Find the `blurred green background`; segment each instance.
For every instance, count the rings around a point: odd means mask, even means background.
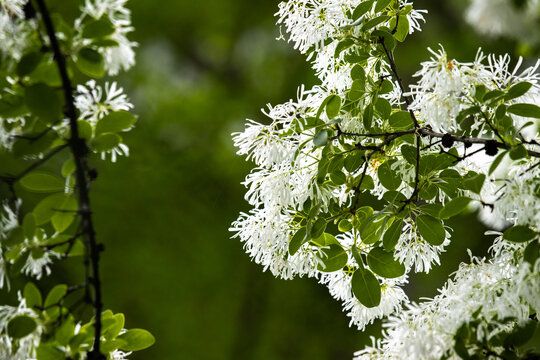
[[[380,324],[371,325],[364,333],[350,327],[339,302],[333,300],[325,288],[312,279],[277,280],[250,261],[238,239],[232,239],[228,228],[239,212],[249,210],[241,183],[251,166],[235,154],[230,134],[243,128],[245,118],[266,121],[259,110],[268,103],[276,104],[295,98],[297,86],[303,83],[308,87],[317,82],[303,56],[293,50],[291,44],[274,39],[280,35],[274,16],[279,1],[221,0],[129,0],[135,31],[130,38],[138,42],[136,66],[118,79],[134,103],[139,120],[136,128],[124,137],[132,153],[113,164],[92,160],[100,175],[91,192],[98,239],[106,245],[101,264],[105,307],[126,314],[126,327],[144,327],[156,335],[157,343],[149,349],[132,355],[131,359],[351,359],[354,352],[370,341],[368,337],[380,331]],[[462,19],[465,1],[415,1],[415,7],[429,10],[423,31],[413,36],[395,52],[399,69],[409,83],[420,62],[429,59],[428,46],[436,48],[443,43],[450,57],[463,61],[472,60],[480,44],[486,52],[513,52],[517,44],[506,40],[481,39]],[[440,265],[428,275],[414,276],[407,291],[411,297],[433,296],[459,262],[469,260],[464,248],[472,248],[474,254],[482,254],[490,244],[477,241],[485,230],[472,213],[454,220],[455,236]],[[69,279],[77,274],[63,274]]]

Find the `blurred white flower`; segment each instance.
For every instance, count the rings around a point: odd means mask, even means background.
[[[540,34],[537,29],[537,22],[539,18],[539,4],[538,0],[528,0],[519,9],[515,1],[509,0],[472,0],[470,5],[466,13],[466,18],[469,23],[481,33],[492,36],[505,36],[522,40],[528,42],[534,42],[540,40]]]

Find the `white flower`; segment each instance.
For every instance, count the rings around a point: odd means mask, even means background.
[[[48,276],[51,272],[50,266],[56,258],[60,258],[60,255],[54,251],[44,250],[39,252],[35,252],[32,250],[39,248],[47,236],[44,232],[41,232],[32,238],[26,238],[24,241],[24,248],[30,253],[23,267],[20,271],[28,276],[32,276],[39,280],[43,275],[44,272]]]
[[[14,229],[19,226],[18,215],[19,209],[21,204],[21,200],[19,198],[15,203],[14,209],[7,199],[2,202],[2,212],[0,212],[0,239],[6,239],[10,232]]]
[[[6,12],[0,10],[0,52],[2,56],[10,57],[16,60],[20,59],[29,43],[29,35],[34,31],[32,23],[23,19],[13,18]],[[12,3],[9,0],[8,3]]]
[[[356,353],[357,360],[377,359],[439,359],[446,353],[456,356],[453,349],[454,341],[453,337],[457,329],[475,313],[481,321],[479,334],[489,330],[484,324],[495,324],[506,317],[515,318],[518,322],[528,319],[530,302],[522,301],[521,294],[538,288],[538,275],[535,276],[530,289],[522,289],[523,282],[517,281],[520,276],[520,268],[524,265],[516,264],[513,259],[513,253],[503,249],[500,253],[495,253],[494,259],[488,262],[483,259],[472,258],[472,264],[462,264],[452,279],[450,279],[435,298],[419,304],[411,303],[405,311],[389,319],[385,326],[384,339]]]
[[[449,233],[446,231],[446,238],[442,244],[437,246],[430,244],[420,236],[416,228],[415,222],[411,222],[409,218],[404,223],[401,235],[396,246],[395,257],[396,260],[405,265],[408,272],[413,266],[415,271],[428,273],[430,270],[433,263],[440,265],[440,261],[439,257],[440,253],[444,251],[445,246],[450,245]]]
[[[10,15],[15,16],[19,18],[23,18],[24,14],[23,7],[27,1],[25,0],[0,0],[0,9],[4,12]]]
[[[95,19],[99,19],[106,16],[114,26],[114,32],[108,37],[112,40],[116,41],[119,45],[108,47],[99,47],[98,51],[103,55],[105,68],[108,74],[114,76],[121,70],[127,70],[135,64],[135,54],[133,50],[137,43],[129,40],[126,35],[134,30],[131,24],[131,17],[130,10],[125,7],[126,0],[86,0],[84,5],[81,9],[82,15],[76,20],[75,25],[78,29],[81,27],[85,16],[89,16]],[[80,39],[81,45],[89,45],[88,40]]]
[[[0,212],[0,245],[2,244],[2,240],[4,240],[10,235],[11,231],[18,227],[19,225],[18,215],[21,204],[21,199],[16,199],[13,209],[8,200],[4,200],[2,204],[2,210],[4,210]],[[3,248],[4,247],[0,246],[0,289],[4,287],[4,283],[6,283],[9,289],[9,278],[7,277],[6,266],[6,260],[3,253]]]
[[[35,312],[27,307],[24,299],[20,293],[18,294],[19,304],[17,307],[6,305],[0,305],[0,359],[19,360],[27,360],[35,358],[35,350],[39,344],[41,339],[41,334],[44,330],[41,321]],[[37,326],[32,333],[18,340],[14,340],[7,334],[7,327],[10,320],[21,315],[22,315],[32,318],[35,322]]]
[[[462,94],[470,85],[467,72],[465,70],[469,64],[459,64],[453,60],[449,60],[445,51],[441,48],[438,53],[429,48],[429,50],[434,56],[431,61],[423,62],[421,70],[414,74],[415,77],[421,77],[417,84],[410,85],[411,92],[406,95],[411,95],[415,98],[409,109],[418,110],[420,118],[437,130],[445,130],[449,131],[455,129],[455,118],[461,109],[461,103],[460,98]],[[461,68],[465,65],[465,69]]]
[[[111,360],[122,360],[127,359],[127,356],[131,355],[131,352],[124,352],[119,350],[115,350],[109,354]]]
[[[540,98],[540,87],[539,82],[540,76],[537,72],[540,62],[519,72],[523,59],[518,60],[517,65],[511,70],[509,56],[484,55],[480,48],[473,63],[464,63],[449,58],[442,47],[438,52],[428,49],[433,55],[430,61],[422,62],[422,69],[413,75],[420,78],[418,83],[410,86],[410,92],[405,95],[413,96],[413,101],[409,109],[415,110],[421,120],[436,130],[444,132],[451,132],[457,130],[456,116],[463,110],[478,105],[474,98],[477,86],[485,86],[487,91],[505,89],[520,82],[530,82],[533,86],[526,94],[511,101],[534,103]],[[470,128],[480,130],[480,135],[486,134],[489,128],[483,118],[474,118],[475,122]],[[517,128],[531,120],[512,116]],[[490,109],[481,108],[485,116],[490,115]]]
[[[110,38],[118,43],[118,46],[102,48],[100,48],[100,51],[104,57],[105,67],[109,75],[113,76],[118,74],[120,70],[126,71],[135,64],[135,54],[133,47],[137,46],[137,43],[129,40],[125,34],[133,29],[129,27],[130,28],[123,28],[115,32]]]
[[[384,279],[380,278],[381,284],[381,297],[380,304],[375,307],[369,308],[361,304],[359,300],[354,295],[352,291],[351,280],[351,275],[341,270],[330,273],[321,273],[320,282],[328,287],[330,294],[336,299],[343,303],[343,309],[351,319],[349,325],[354,325],[360,330],[364,330],[366,325],[373,323],[377,319],[387,316],[398,311],[401,307],[402,303],[407,301],[408,299],[403,290],[399,287],[407,282],[407,276],[395,279]]]
[[[102,16],[106,15],[114,22],[118,22],[125,21],[129,20],[130,14],[130,10],[125,7],[127,0],[86,0],[84,5],[81,9],[82,13],[90,16],[96,19],[100,19]]]
[[[295,42],[295,48],[304,54],[314,45],[318,48],[329,37],[339,31],[340,26],[349,24],[350,20],[346,17],[346,10],[352,10],[361,0],[334,0],[330,1],[312,0],[293,0],[279,3],[279,10],[277,14],[279,16],[278,23],[285,25],[287,31],[290,35],[290,41]]]
[[[89,121],[94,127],[98,120],[110,112],[122,110],[129,111],[133,106],[129,101],[122,88],[117,86],[117,82],[106,82],[104,88],[96,84],[95,80],[89,80],[84,86],[78,84],[75,97],[75,105],[80,113],[80,118]]]

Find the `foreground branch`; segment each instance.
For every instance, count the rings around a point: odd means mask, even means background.
[[[74,105],[73,94],[73,88],[67,72],[66,60],[60,48],[49,12],[44,0],[36,0],[46,30],[61,79],[65,103],[65,114],[68,119],[71,132],[71,137],[69,140],[69,146],[74,159],[76,169],[75,172],[79,204],[79,212],[81,216],[82,226],[82,230],[85,240],[89,245],[92,268],[92,277],[91,279],[94,290],[94,295],[93,304],[95,317],[94,322],[95,334],[94,339],[93,348],[88,357],[91,360],[104,360],[105,356],[100,352],[101,322],[102,305],[101,294],[101,286],[99,272],[99,247],[96,241],[89,196],[88,191],[88,181],[86,175],[86,158],[88,151],[85,141],[79,137],[77,118],[77,113]]]

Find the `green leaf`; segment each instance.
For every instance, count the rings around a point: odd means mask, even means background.
[[[73,196],[66,196],[64,200],[56,210],[51,219],[51,222],[54,228],[58,233],[62,232],[68,228],[71,224],[75,218],[78,207],[77,199]]]
[[[132,114],[127,111],[122,110],[107,114],[101,119],[97,123],[95,132],[96,136],[103,133],[117,132],[129,129],[136,121],[136,117]]]
[[[374,0],[369,0],[367,1],[361,2],[355,9],[353,12],[352,18],[353,20],[357,20],[359,18],[371,9],[373,5]]]
[[[405,273],[405,266],[394,259],[394,256],[392,252],[385,251],[382,247],[376,247],[370,251],[367,257],[367,262],[372,271],[378,275],[382,277],[389,278],[395,278],[401,276]]]
[[[344,161],[344,166],[347,171],[351,173],[354,172],[360,168],[364,161],[364,153],[359,151],[357,151],[347,155],[347,156]]]
[[[110,39],[104,38],[106,39],[101,38],[103,39],[96,39],[90,44],[92,45],[100,48],[115,47],[119,46],[119,44],[117,41]]]
[[[505,150],[504,152],[502,152],[498,155],[497,156],[490,166],[488,173],[488,175],[490,175],[494,172],[501,162],[504,157],[507,153]]]
[[[513,347],[520,346],[526,343],[533,335],[536,329],[537,321],[529,319],[523,323],[515,327],[512,331],[506,338],[504,341],[504,347]]]
[[[50,173],[39,171],[34,171],[24,176],[20,181],[21,185],[28,190],[36,192],[47,192],[64,191],[64,180],[57,176]]]
[[[355,101],[361,98],[365,92],[365,83],[363,80],[357,79],[358,80],[354,80],[351,86],[351,88],[348,94],[348,98],[352,101]]]
[[[79,120],[77,121],[78,125],[78,129],[79,137],[88,141],[92,140],[93,135],[93,131],[92,126],[88,121],[84,120]]]
[[[362,120],[363,124],[366,129],[370,129],[373,117],[373,108],[372,104],[370,104],[365,107],[362,117]]]
[[[506,100],[511,100],[515,98],[519,97],[525,94],[532,86],[533,85],[529,82],[520,82],[508,88],[507,93],[505,97]]]
[[[17,65],[16,72],[19,77],[25,76],[33,72],[36,68],[40,62],[43,56],[42,52],[31,52],[24,55],[21,59]]]
[[[348,256],[341,246],[336,244],[332,244],[327,248],[322,249],[320,258],[325,266],[319,265],[317,267],[319,271],[328,272],[332,272],[337,271],[341,269],[346,265],[348,260]]]
[[[33,332],[36,328],[36,323],[34,319],[28,316],[24,315],[20,315],[13,318],[8,322],[7,327],[7,332],[9,336],[15,339],[19,339],[27,336]]]
[[[354,45],[354,40],[349,38],[347,38],[339,42],[335,49],[334,56],[336,58],[338,58],[341,52],[347,49],[353,45]]]
[[[73,173],[76,169],[75,163],[73,158],[71,156],[69,159],[65,161],[63,165],[61,170],[62,174],[62,176],[67,177]]]
[[[125,320],[124,314],[120,313],[113,315],[112,319],[114,320],[113,324],[109,326],[103,330],[103,336],[108,339],[110,339],[114,338],[120,333],[124,326]]]
[[[473,192],[479,194],[481,190],[486,177],[484,174],[477,174],[463,180],[463,188],[466,188],[465,189]]]
[[[98,136],[93,140],[92,144],[97,152],[103,152],[111,150],[119,144],[121,143],[121,138],[118,134],[110,133],[106,133]]]
[[[481,84],[479,85],[475,85],[475,89],[474,98],[480,102],[482,102],[483,98],[487,91],[487,87],[485,85]]]
[[[90,48],[82,48],[77,54],[76,64],[79,70],[86,75],[96,78],[100,78],[104,75],[105,71],[103,58],[101,54],[94,50]]]
[[[101,348],[101,350],[105,353],[111,352],[117,349],[121,348],[127,344],[125,341],[117,338],[113,339],[102,341]]]
[[[400,186],[402,181],[400,177],[394,172],[392,170],[388,161],[379,166],[377,175],[379,180],[383,186],[389,190],[396,190]]]
[[[47,344],[41,343],[37,349],[36,348],[36,352],[37,360],[65,360],[66,358],[66,354],[53,345],[51,344]]]
[[[335,171],[330,173],[330,178],[335,185],[341,185],[345,184],[346,180],[346,175],[341,170],[337,170]]]
[[[314,145],[317,146],[323,146],[327,144],[328,138],[328,131],[325,129],[323,129],[318,131],[313,140]]]
[[[370,175],[366,175],[362,178],[362,174],[359,174],[355,179],[355,185],[358,185],[361,179],[362,179],[362,182],[359,187],[359,190],[371,190],[375,188],[373,179]]]
[[[23,291],[23,295],[26,302],[27,307],[32,309],[35,307],[41,307],[42,305],[42,297],[40,292],[38,288],[32,282],[28,282],[25,286]]]
[[[363,66],[356,64],[351,70],[351,77],[353,80],[361,80],[359,81],[363,84],[365,84],[366,75]],[[364,86],[361,87],[364,88]]]
[[[68,289],[67,285],[63,284],[58,284],[60,285],[57,285],[50,291],[45,300],[44,307],[48,308],[60,302],[62,299],[67,293],[67,289]]]
[[[506,114],[506,110],[507,108],[505,104],[499,104],[501,105],[497,106],[495,113],[495,118],[498,120],[500,120],[504,118]]]
[[[71,316],[66,319],[65,319],[60,327],[58,327],[55,334],[55,338],[60,344],[64,346],[68,346],[70,341],[73,337],[75,332],[75,324],[73,319]]]
[[[366,22],[362,27],[362,31],[366,31],[378,25],[387,20],[388,20],[389,16],[385,15],[380,15],[382,16],[378,16]]]
[[[54,194],[47,197],[40,201],[33,211],[35,219],[36,225],[41,225],[47,223],[53,216],[56,212],[55,210],[60,208],[65,201],[70,195],[61,193],[62,194]]]
[[[533,266],[540,255],[540,242],[538,241],[531,241],[527,246],[524,251],[524,260],[528,262]]]
[[[130,329],[125,333],[118,336],[117,339],[120,339],[126,341],[126,345],[121,346],[121,350],[128,351],[137,351],[142,350],[151,346],[155,343],[155,339],[151,333],[143,329]]]
[[[41,82],[46,84],[52,87],[58,87],[62,86],[61,79],[56,65],[51,56],[45,56],[41,61],[36,68],[32,71],[31,75],[33,82]]]
[[[326,104],[326,113],[329,119],[332,119],[339,115],[339,114],[341,107],[341,98],[337,95],[331,95],[331,96]]]
[[[494,101],[498,100],[504,96],[505,94],[503,91],[496,89],[488,92],[484,95],[482,100],[485,104],[486,103],[491,100]]]
[[[381,288],[379,282],[375,276],[372,272],[365,268],[358,268],[354,273],[351,280],[352,289],[353,293],[358,300],[365,306],[369,308],[375,307],[379,305],[381,298]]]
[[[539,118],[540,120],[540,107],[536,105],[532,104],[527,104],[523,103],[521,104],[515,104],[508,106],[507,111],[507,112],[520,116],[524,117]]]
[[[306,227],[302,227],[297,231],[296,232],[291,238],[288,249],[290,255],[294,255],[299,249],[301,245],[308,241],[310,238],[307,236]]]
[[[326,219],[325,219],[321,217],[314,222],[309,235],[310,235],[311,238],[317,238],[321,236],[324,232],[326,228],[327,224]]]
[[[338,224],[338,227],[339,231],[343,232],[347,232],[351,230],[352,229],[352,225],[350,221],[346,219],[342,219]]]
[[[416,147],[411,145],[403,144],[401,148],[401,152],[403,156],[408,163],[412,165],[416,165],[417,151]]]
[[[443,225],[441,221],[429,215],[420,215],[416,218],[416,222],[418,231],[424,240],[433,245],[440,245],[444,242],[445,238],[445,230]]]
[[[393,89],[393,84],[390,80],[386,79],[382,82],[380,89],[379,94],[385,94],[390,93]]]
[[[369,206],[362,206],[356,211],[356,215],[359,220],[365,220],[372,216],[374,211],[373,212],[373,208]]]
[[[389,119],[389,123],[392,128],[397,129],[406,129],[412,126],[413,125],[413,121],[411,116],[409,112],[407,111],[400,110],[392,114]]]
[[[362,224],[362,228],[360,232],[360,236],[363,243],[368,244],[372,244],[379,241],[382,229],[382,225],[380,221],[374,221],[376,218],[372,216],[364,221]]]
[[[523,225],[516,225],[506,229],[503,233],[503,238],[509,241],[519,243],[526,242],[535,238],[539,235],[527,226]]]
[[[382,119],[388,119],[390,116],[392,108],[390,102],[386,99],[382,98],[378,98],[376,104],[375,102],[375,106],[376,110],[380,113]]]
[[[443,220],[454,216],[460,213],[465,210],[468,204],[470,203],[471,199],[467,197],[458,197],[449,201],[440,212],[440,216]]]
[[[399,220],[401,221],[395,221],[386,231],[383,236],[383,245],[386,250],[389,251],[394,249],[399,240],[403,226],[403,220]]]
[[[337,245],[341,246],[340,244],[334,236],[328,233],[325,233],[318,237],[318,238],[310,240],[316,245],[317,245],[321,247],[333,245]]]
[[[391,0],[377,0],[375,6],[375,13],[377,13],[381,11],[387,7],[390,4]]]
[[[36,224],[34,215],[31,213],[29,213],[25,215],[23,222],[23,226],[24,236],[27,238],[32,239],[34,236],[36,228]]]
[[[61,116],[61,102],[59,97],[55,90],[47,85],[42,83],[38,83],[27,87],[24,90],[25,102],[29,110],[44,121],[49,122],[56,122]]]
[[[516,160],[520,159],[525,158],[528,156],[528,152],[526,148],[525,148],[523,144],[519,144],[515,146],[509,151],[509,156],[512,160]]]
[[[394,36],[398,41],[403,42],[409,33],[409,29],[410,25],[407,17],[402,15],[400,15],[398,20],[396,32],[395,32]],[[395,25],[394,24],[391,28],[393,29]]]
[[[107,16],[104,16],[98,20],[90,22],[91,23],[86,24],[81,35],[85,38],[89,39],[98,38],[102,38],[113,33],[115,31],[115,27],[108,18]]]

